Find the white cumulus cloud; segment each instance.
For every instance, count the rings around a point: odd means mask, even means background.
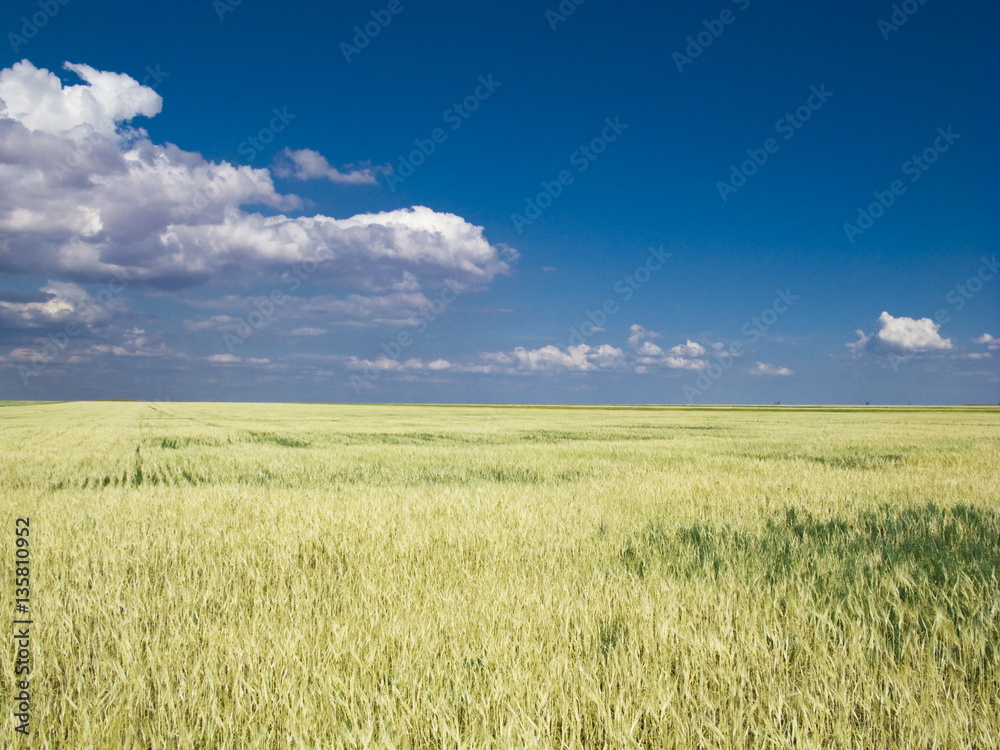
[[[608,344],[593,345],[583,344],[564,347],[549,345],[536,348],[516,347],[510,351],[481,352],[476,358],[467,358],[458,361],[438,360],[426,364],[416,359],[404,362],[386,358],[371,360],[352,357],[348,362],[348,369],[364,369],[385,371],[446,370],[451,373],[469,373],[499,375],[538,375],[580,372],[615,372],[644,374],[663,369],[684,370],[700,370],[708,367],[707,348],[691,339],[666,351],[647,340],[661,335],[634,324],[630,329],[630,338],[634,343],[632,353]]]
[[[637,324],[634,324],[630,326],[629,344],[634,347],[638,346],[640,342],[649,339],[660,338],[661,334],[657,332],[648,330],[641,325]]]
[[[216,279],[280,274],[294,264],[320,261],[313,281],[372,291],[387,290],[402,282],[420,288],[449,279],[466,287],[481,286],[508,272],[517,251],[488,243],[481,228],[455,215],[420,206],[339,218],[321,215],[291,217],[285,213],[302,207],[299,197],[277,193],[270,171],[210,160],[171,144],[154,144],[144,130],[126,125],[137,116],[155,116],[163,103],[157,93],[126,75],[99,71],[85,65],[67,65],[84,83],[64,86],[55,74],[23,60],[0,73],[0,274],[44,275],[71,282],[99,282],[117,274],[133,284],[175,289]],[[292,161],[303,174],[330,177],[321,155],[301,149]],[[338,174],[356,182],[363,179],[363,170]]]
[[[954,348],[951,340],[940,336],[939,332],[940,325],[929,318],[916,319],[903,316],[895,317],[884,311],[876,321],[874,331],[869,335],[860,330],[856,331],[859,340],[846,345],[857,353],[867,351],[876,354],[909,355],[946,351]]]
[[[683,344],[678,344],[666,350],[660,346],[652,343],[649,339],[662,337],[660,333],[646,329],[638,324],[633,324],[630,328],[629,344],[634,348],[634,365],[637,372],[644,373],[653,368],[699,370],[708,367],[708,360],[703,357],[708,353],[704,346],[689,339]]]
[[[71,133],[84,136],[87,128],[109,137],[115,137],[117,123],[126,122],[140,115],[150,117],[160,113],[163,100],[155,91],[142,85],[127,75],[95,70],[90,65],[65,63],[63,68],[76,74],[86,83],[64,87],[58,78],[47,70],[37,68],[25,59],[0,72],[0,96],[5,106],[0,115],[23,124],[29,130],[52,135]]]
[[[699,357],[706,354],[706,349],[701,345],[688,339],[686,343],[672,347],[667,353],[672,356],[679,357]]]
[[[997,338],[988,333],[985,333],[973,340],[974,343],[985,345],[991,351],[1000,349],[1000,339]]]
[[[285,148],[278,157],[273,170],[276,176],[301,180],[324,179],[334,183],[353,184],[377,184],[376,170],[369,166],[353,169],[343,172],[332,166],[324,156],[317,151],[307,148],[296,150]]]
[[[751,375],[780,376],[790,376],[795,373],[789,368],[769,363],[757,361],[749,371]]]

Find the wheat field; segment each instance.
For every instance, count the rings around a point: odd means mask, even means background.
[[[96,402],[32,404],[0,401],[0,506],[3,510],[3,602],[13,602],[15,518],[30,517],[32,561],[31,736],[12,731],[13,647],[5,643],[0,688],[9,748],[994,748],[1000,745],[1000,412],[995,408],[813,408],[465,407]]]

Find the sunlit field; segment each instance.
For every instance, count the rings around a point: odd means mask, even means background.
[[[32,734],[26,741],[10,729],[14,690],[11,644],[4,642],[1,696],[10,746],[66,748],[993,748],[1000,744],[1000,411],[995,408],[529,408],[168,403],[0,403],[0,506],[3,510],[3,602],[13,600],[15,517],[30,517],[32,553]]]

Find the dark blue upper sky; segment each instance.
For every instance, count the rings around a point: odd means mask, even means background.
[[[998,401],[998,111],[997,58],[1000,9],[995,2],[768,2],[749,0],[680,3],[534,2],[283,2],[17,2],[1,8],[0,165],[6,186],[0,189],[0,399],[91,398],[482,402],[831,403],[958,403]],[[66,62],[134,78],[133,110],[121,111],[120,79],[97,73],[86,83]],[[88,137],[104,157],[58,170]],[[114,126],[95,125],[105,110]]]

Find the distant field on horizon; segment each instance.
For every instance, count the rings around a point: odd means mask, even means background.
[[[490,403],[406,403],[376,402],[366,403],[332,402],[260,401],[145,401],[138,399],[115,398],[102,399],[38,401],[18,400],[0,401],[0,406],[21,406],[78,403],[133,403],[166,404],[175,406],[217,404],[223,405],[302,406],[386,407],[425,407],[491,409],[545,409],[680,410],[689,411],[736,410],[791,411],[799,410],[814,411],[821,410],[844,411],[878,411],[883,410],[898,411],[955,410],[972,409],[991,410],[1000,415],[1000,405],[986,404],[932,404],[920,405],[884,404],[872,405],[850,404],[646,404],[611,403],[589,404],[557,403],[494,404]]]
[[[274,747],[993,748],[1000,738],[1000,407],[609,406],[371,405],[102,401],[98,402],[0,402],[0,502],[10,551],[17,517],[32,519],[33,747],[269,748]],[[11,664],[4,656],[0,700],[7,710],[15,693]],[[0,574],[11,591],[14,559],[8,554]]]

